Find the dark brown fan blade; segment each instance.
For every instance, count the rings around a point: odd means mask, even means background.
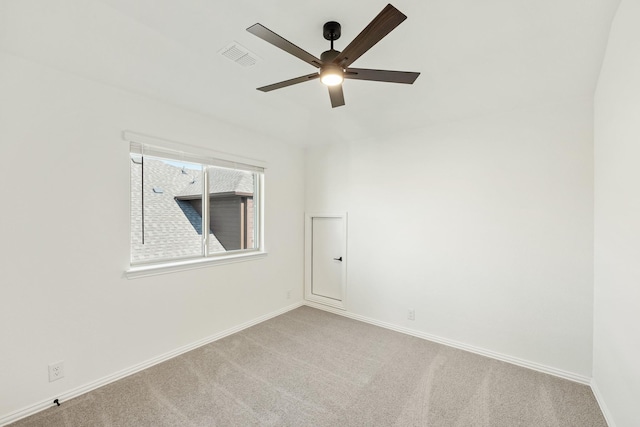
[[[388,34],[407,18],[407,17],[389,3],[354,40],[334,59],[334,63],[346,68]]]
[[[317,72],[311,74],[284,81],[266,86],[258,88],[256,89],[265,92],[267,92],[278,89],[301,83],[315,79],[319,77],[319,75]]]
[[[341,84],[333,86],[328,86],[331,103],[333,108],[345,105],[343,90]]]
[[[421,73],[415,72],[392,71],[384,70],[363,69],[353,68],[348,68],[344,74],[344,78],[349,79],[354,79],[396,83],[413,84],[414,82]]]
[[[257,23],[247,29],[247,31],[283,50],[317,68],[321,66],[322,62],[316,57],[302,49],[265,27],[258,23]]]

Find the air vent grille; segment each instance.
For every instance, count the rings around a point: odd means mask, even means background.
[[[247,49],[238,43],[234,42],[220,50],[220,54],[225,57],[238,64],[244,67],[249,67],[254,65],[258,62],[258,57]]]
[[[255,65],[257,61],[256,58],[248,54],[245,55],[236,60],[236,62],[243,66],[248,67]]]

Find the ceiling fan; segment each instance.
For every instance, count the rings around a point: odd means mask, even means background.
[[[350,68],[350,65],[404,21],[407,17],[389,3],[350,44],[341,52],[333,49],[333,42],[339,39],[341,34],[341,27],[339,23],[333,21],[325,23],[323,27],[323,37],[331,42],[331,48],[321,54],[320,59],[300,48],[262,25],[258,23],[248,28],[247,31],[302,60],[319,69],[317,72],[266,86],[256,89],[265,92],[320,78],[321,82],[328,86],[331,103],[333,108],[345,105],[342,85],[343,79],[350,79],[412,84],[421,73],[411,72]]]

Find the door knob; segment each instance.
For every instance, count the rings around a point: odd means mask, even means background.
[[[342,256],[338,257],[340,258],[334,258],[334,260],[342,262]]]

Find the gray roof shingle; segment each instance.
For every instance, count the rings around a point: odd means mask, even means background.
[[[201,216],[188,201],[176,200],[178,196],[202,195],[202,172],[198,170],[181,168],[157,159],[145,157],[143,165],[139,160],[139,156],[132,155],[131,170],[131,228],[132,250],[131,263],[196,256],[201,255],[202,229]],[[210,172],[210,194],[234,192],[252,194],[254,186],[254,174],[247,172],[213,167]],[[224,248],[211,230],[209,230],[209,252],[225,252]],[[142,172],[143,166],[145,175],[144,198],[144,245],[142,241],[143,236],[142,205]],[[154,189],[162,189],[162,192],[154,192]]]

